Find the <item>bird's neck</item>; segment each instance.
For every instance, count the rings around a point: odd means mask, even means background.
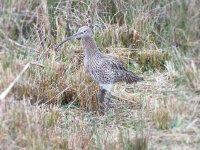
[[[96,42],[95,41],[93,37],[91,37],[87,36],[89,37],[85,37],[82,39],[83,47],[84,47],[86,56],[89,57],[93,56],[99,52],[97,48]]]

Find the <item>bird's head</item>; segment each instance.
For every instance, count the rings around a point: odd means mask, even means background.
[[[91,28],[87,26],[82,26],[84,27],[79,28],[78,32],[75,34],[78,34],[78,37],[81,38],[89,36],[92,36],[92,32]]]
[[[88,27],[88,26],[84,26],[80,28],[79,28],[78,32],[74,34],[69,37],[68,37],[59,44],[57,45],[55,49],[56,49],[63,44],[68,41],[72,39],[79,38],[84,38],[89,36],[90,38],[92,36],[92,32],[91,28]]]

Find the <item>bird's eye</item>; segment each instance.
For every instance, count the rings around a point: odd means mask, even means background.
[[[85,29],[84,33],[88,32],[86,31]]]

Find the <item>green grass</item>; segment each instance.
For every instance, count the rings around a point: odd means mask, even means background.
[[[149,149],[198,149],[200,142],[199,134],[200,92],[200,62],[199,57],[200,51],[199,32],[200,16],[199,9],[200,5],[197,0],[167,1],[138,1],[126,1],[122,0],[116,1],[91,1],[87,0],[81,1],[53,1],[9,0],[0,2],[0,92],[1,94],[17,76],[27,63],[31,61],[31,65],[0,104],[0,149],[128,149],[138,149],[142,150]],[[102,114],[97,113],[98,103],[98,85],[85,73],[83,65],[83,50],[80,40],[74,40],[64,44],[58,52],[54,51],[55,44],[61,41],[68,36],[76,32],[79,27],[85,25],[92,25],[97,44],[100,50],[121,60],[128,69],[144,77],[147,81],[129,85],[121,83],[115,85],[113,92],[110,112]]]

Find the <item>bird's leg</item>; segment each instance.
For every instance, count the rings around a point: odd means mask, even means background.
[[[109,92],[109,93],[106,104],[105,112],[106,112],[110,109],[109,108],[111,97],[111,92]]]
[[[104,100],[106,90],[104,89],[100,86],[99,95],[99,100],[98,111],[101,112],[101,106]]]
[[[101,104],[104,100],[106,90],[101,87],[100,86],[99,95],[99,101]]]

